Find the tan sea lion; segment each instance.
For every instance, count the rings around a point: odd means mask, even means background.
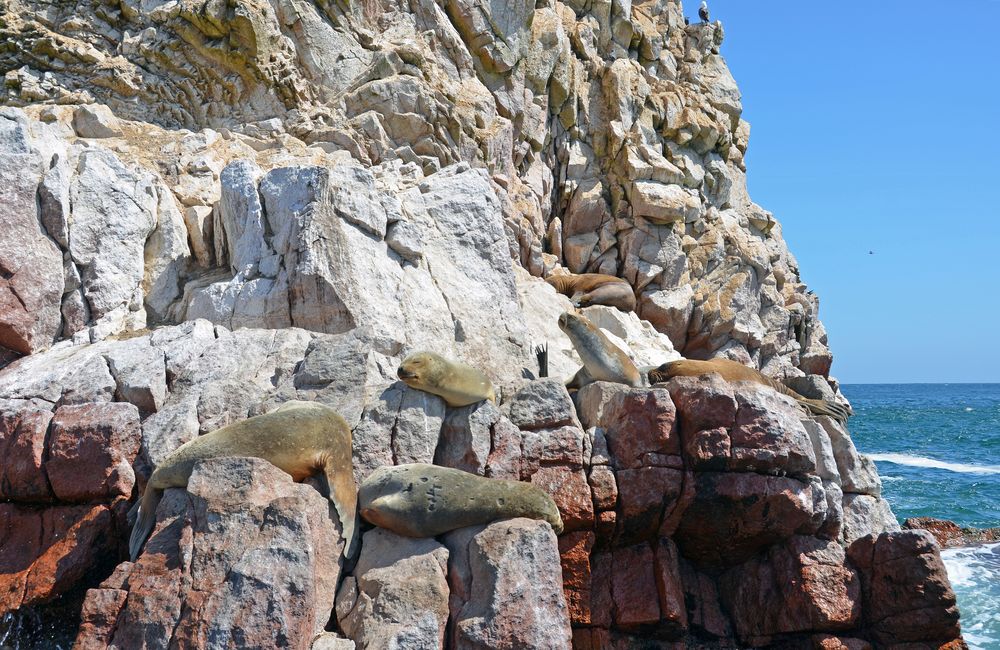
[[[602,274],[586,273],[588,274],[571,274],[553,275],[546,278],[546,282],[555,288],[557,292],[569,296],[576,307],[584,307],[592,305],[605,305],[615,307],[625,312],[634,311],[636,306],[636,301],[633,289],[624,279],[614,276]]]
[[[165,488],[186,487],[195,464],[202,459],[233,456],[254,457],[267,460],[299,481],[321,472],[325,475],[330,497],[340,519],[346,544],[344,551],[345,558],[353,558],[357,548],[356,512],[357,490],[352,468],[352,436],[350,426],[336,411],[319,403],[289,400],[273,411],[229,425],[183,444],[163,460],[151,475],[141,499],[129,543],[131,559],[135,560],[154,526],[156,509]]]
[[[757,371],[738,362],[726,359],[715,359],[707,361],[682,359],[666,363],[649,372],[650,383],[660,383],[677,376],[698,376],[717,372],[727,381],[750,381],[770,387],[780,393],[796,400],[814,414],[829,416],[845,423],[851,412],[843,405],[822,400],[806,398],[779,382]]]
[[[552,498],[538,487],[524,482],[481,477],[461,470],[426,464],[417,463],[383,467],[376,470],[362,483],[358,494],[359,512],[363,518],[373,524],[401,535],[412,537],[433,537],[458,528],[516,517],[525,517],[547,521],[558,535],[564,528],[559,512]]]
[[[494,388],[489,378],[477,369],[459,362],[454,362],[432,352],[416,352],[405,358],[397,370],[397,376],[410,387],[437,395],[443,398],[448,406],[455,407],[465,406],[485,400],[496,401]]]
[[[636,387],[643,385],[642,375],[628,355],[615,345],[594,325],[582,316],[565,311],[559,318],[559,327],[568,336],[581,359],[584,365],[566,384],[571,388],[579,388],[594,381],[603,381],[621,383]]]

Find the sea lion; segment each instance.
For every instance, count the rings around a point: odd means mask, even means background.
[[[410,387],[440,396],[451,407],[461,407],[485,400],[496,401],[494,388],[489,378],[477,369],[463,363],[450,361],[439,355],[431,352],[415,352],[404,359],[397,370],[397,376]]]
[[[302,401],[288,401],[269,413],[234,423],[183,444],[160,463],[150,477],[138,506],[138,513],[129,542],[131,560],[135,560],[155,524],[155,513],[164,489],[171,487],[186,487],[195,463],[203,459],[232,456],[256,457],[267,460],[299,481],[321,472],[325,475],[330,499],[338,513],[346,543],[343,555],[348,559],[353,557],[357,548],[356,511],[357,491],[352,468],[352,436],[350,426],[336,411],[322,404]]]
[[[595,325],[582,316],[565,311],[559,318],[559,327],[568,336],[581,359],[584,365],[567,383],[567,387],[579,388],[594,381],[603,381],[621,383],[636,387],[643,385],[642,375],[630,358],[607,338]]]
[[[576,307],[584,307],[592,305],[605,305],[615,307],[622,311],[629,312],[635,310],[636,304],[635,294],[631,286],[624,279],[614,276],[602,274],[586,273],[588,274],[573,274],[553,275],[546,278],[546,282],[555,288],[557,292],[569,296]]]
[[[715,359],[707,361],[682,359],[666,363],[649,372],[649,381],[654,384],[664,382],[673,377],[680,376],[698,376],[717,372],[727,381],[750,381],[767,386],[786,396],[793,398],[814,414],[829,416],[845,423],[851,412],[843,405],[823,400],[806,398],[779,382],[757,371],[738,362],[726,359]]]
[[[483,477],[459,470],[427,464],[417,463],[382,467],[374,471],[361,485],[358,496],[359,512],[364,519],[375,525],[408,537],[433,537],[455,529],[515,517],[525,517],[547,521],[558,535],[564,528],[559,512],[552,498],[539,488],[529,483]]]

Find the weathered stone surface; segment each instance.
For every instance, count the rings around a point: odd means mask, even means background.
[[[706,472],[695,474],[695,500],[684,510],[675,539],[684,556],[698,565],[729,566],[743,562],[765,547],[795,534],[813,532],[813,498],[811,486],[791,478],[771,477],[755,474]]]
[[[261,459],[228,458],[203,461],[196,465],[186,490],[168,489],[158,509],[158,524],[137,563],[126,565],[124,581],[117,588],[129,592],[124,606],[118,614],[111,643],[117,647],[168,647],[172,644],[203,646],[209,642],[223,646],[252,645],[271,647],[282,645],[305,647],[328,622],[339,576],[343,541],[329,502],[312,487],[293,483],[288,475]],[[113,605],[121,595],[90,591],[87,606],[93,612],[98,599]],[[86,635],[94,628],[83,627],[78,644],[94,644]]]
[[[855,628],[861,609],[860,581],[855,571],[845,561],[844,549],[836,542],[827,542],[804,536],[794,536],[783,544],[773,546],[765,553],[740,566],[731,569],[720,578],[721,599],[730,613],[740,640],[756,646],[766,642],[767,637],[782,634],[812,631],[833,632]]]
[[[575,625],[587,625],[591,623],[591,554],[595,541],[595,533],[588,531],[561,534],[558,541],[562,568],[562,583],[571,622]]]
[[[843,494],[843,534],[844,542],[849,545],[858,539],[871,534],[878,535],[888,532],[897,532],[901,529],[899,524],[886,501],[882,498],[861,494]]]
[[[643,464],[646,454],[680,455],[680,438],[675,429],[675,409],[668,392],[663,389],[631,388],[622,384],[612,384],[604,382],[595,382],[586,386],[577,393],[576,400],[584,428],[597,427],[603,428],[611,458],[611,464],[618,469],[636,468]]]
[[[0,611],[5,613],[24,606],[45,602],[70,590],[91,570],[102,568],[119,554],[120,531],[115,524],[115,510],[121,510],[126,501],[122,499],[113,505],[102,504],[41,508],[8,503],[0,504],[0,545],[4,550],[0,562]]]
[[[516,393],[505,407],[505,411],[513,424],[522,430],[555,428],[566,425],[579,425],[573,403],[561,380],[553,379],[545,379],[528,383]]]
[[[361,554],[352,575],[345,577],[337,596],[337,617],[340,627],[355,643],[357,648],[409,648],[415,650],[444,647],[445,630],[449,614],[449,592],[447,580],[448,549],[432,539],[415,539],[402,537],[378,527],[364,534]]]
[[[848,549],[848,557],[856,567],[861,577],[863,600],[863,618],[877,644],[886,644],[915,642],[943,645],[960,639],[958,619],[959,614],[954,595],[941,559],[938,545],[931,534],[921,529],[865,536],[853,542]]]
[[[107,106],[98,104],[79,106],[73,113],[73,127],[77,135],[83,138],[109,138],[123,135],[118,120]]]
[[[45,469],[54,494],[60,501],[77,502],[102,499],[109,500],[119,496],[130,497],[135,480],[132,465],[140,446],[140,427],[138,410],[133,404],[109,403],[105,404],[88,404],[60,407],[53,416],[48,458]]]
[[[730,468],[737,471],[779,472],[795,476],[802,476],[816,471],[816,460],[812,441],[801,423],[801,411],[790,398],[781,395],[772,389],[745,382],[734,391],[739,407],[734,425],[730,432],[731,455]]]
[[[60,305],[64,287],[62,255],[58,247],[47,235],[39,220],[36,205],[36,192],[42,177],[42,159],[36,154],[30,153],[27,127],[18,111],[6,111],[0,118],[5,127],[18,133],[19,146],[0,146],[0,203],[5,207],[4,234],[0,241],[0,348],[6,348],[20,354],[28,354],[48,348],[59,334],[61,327]]]
[[[434,463],[480,475],[485,475],[491,448],[491,428],[503,417],[498,408],[488,401],[454,409],[450,409],[442,424],[440,437],[434,455]]]
[[[488,526],[463,529],[448,534],[444,540],[450,551],[448,575],[451,588],[451,643],[454,648],[510,649],[527,647],[561,649],[570,647],[571,638],[569,614],[563,592],[557,541],[549,526],[543,522],[524,519],[513,519],[493,523]]]
[[[46,500],[53,496],[43,465],[45,461],[47,434],[52,417],[51,412],[42,410],[27,409],[19,411],[0,411],[0,458],[4,459],[0,469],[0,497],[6,500],[23,501]]]
[[[866,494],[877,498],[881,493],[881,481],[873,461],[858,452],[849,434],[843,426],[837,421],[825,416],[815,418],[823,427],[830,439],[833,452],[840,475],[842,487],[845,493]]]

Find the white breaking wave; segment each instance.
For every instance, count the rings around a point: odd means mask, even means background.
[[[924,457],[893,453],[882,453],[878,454],[867,454],[872,460],[888,462],[896,464],[945,470],[960,473],[987,474],[1000,474],[1000,466],[994,465],[978,465],[959,463],[953,463]]]

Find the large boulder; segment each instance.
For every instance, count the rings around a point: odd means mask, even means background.
[[[123,647],[169,648],[175,645],[235,647],[241,646],[306,647],[315,634],[322,631],[330,617],[341,568],[344,541],[330,502],[312,486],[292,483],[291,477],[264,460],[252,458],[223,458],[200,461],[193,470],[186,489],[167,489],[157,511],[157,525],[137,562],[124,564],[100,588],[89,591],[84,607],[92,624],[83,626],[76,644],[82,647],[98,647],[102,644]]]

